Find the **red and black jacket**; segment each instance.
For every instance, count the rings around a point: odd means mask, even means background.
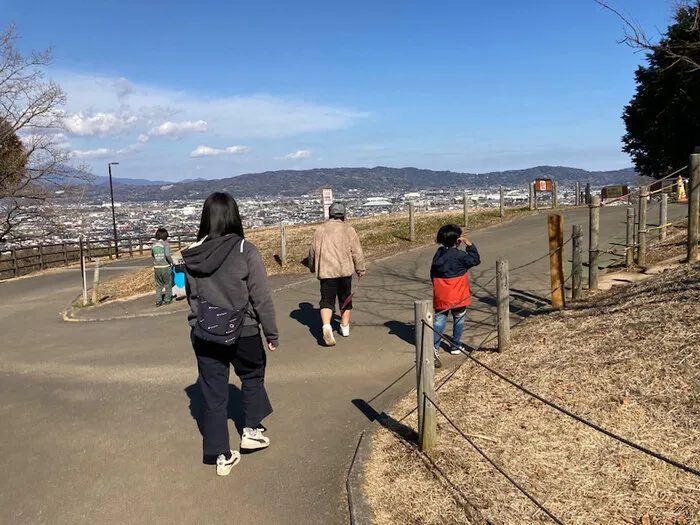
[[[455,247],[449,248],[442,246],[438,249],[433,259],[431,267],[431,278],[433,283],[434,299],[434,309],[438,311],[465,307],[471,304],[470,290],[468,273],[469,269],[480,264],[480,257],[476,246],[472,244],[463,251]]]

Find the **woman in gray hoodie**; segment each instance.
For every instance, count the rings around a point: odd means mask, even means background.
[[[274,351],[278,345],[278,330],[265,267],[257,247],[245,240],[238,205],[229,193],[212,193],[205,202],[196,243],[182,252],[186,270],[187,284],[187,298],[191,308],[188,318],[192,331],[191,337],[198,364],[199,374],[198,382],[204,399],[202,432],[205,463],[216,462],[217,475],[227,476],[240,459],[240,453],[230,449],[227,421],[228,417],[229,373],[231,363],[242,384],[242,402],[245,421],[241,439],[241,450],[252,451],[268,447],[270,440],[263,433],[262,420],[271,413],[272,409],[264,384],[266,353],[260,334],[260,325],[266,341],[267,350]],[[213,336],[220,319],[224,319],[223,330],[232,329]]]

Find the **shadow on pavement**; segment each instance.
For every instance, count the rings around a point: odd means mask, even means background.
[[[228,418],[232,420],[239,434],[242,433],[244,426],[244,416],[242,408],[242,394],[239,388],[229,383],[229,396],[227,408],[227,412]],[[203,437],[203,417],[204,401],[199,384],[195,383],[183,389],[191,401],[189,407],[191,415],[196,422],[199,432]],[[212,457],[203,456],[203,463],[212,465],[216,464],[216,457]]]
[[[389,335],[395,336],[412,345],[415,344],[415,332],[414,323],[392,320],[384,323],[384,326],[389,329]]]
[[[352,404],[372,422],[376,421],[385,428],[396,434],[405,440],[414,444],[418,444],[418,434],[414,429],[400,422],[383,412],[380,414],[365,401],[361,399],[353,399]]]
[[[299,303],[298,309],[294,310],[290,313],[290,318],[309,328],[309,331],[316,340],[319,346],[325,346],[323,339],[319,310],[313,305],[307,302]]]

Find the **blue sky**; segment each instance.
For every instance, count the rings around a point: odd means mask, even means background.
[[[623,32],[621,22],[590,0],[413,1],[337,2],[314,0],[242,2],[238,1],[100,0],[0,0],[3,23],[15,22],[23,51],[54,46],[56,59],[49,74],[67,91],[65,144],[97,174],[105,174],[107,161],[119,161],[120,176],[172,180],[197,177],[216,178],[263,170],[350,166],[408,166],[474,172],[522,168],[549,163],[600,170],[627,167],[631,161],[621,151],[622,109],[634,92],[633,72],[643,57],[617,42]],[[632,15],[653,34],[669,25],[671,0],[610,0],[613,6]]]

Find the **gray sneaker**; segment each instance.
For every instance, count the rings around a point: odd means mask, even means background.
[[[439,348],[434,348],[434,366],[436,369],[442,367],[442,364],[439,358]]]

